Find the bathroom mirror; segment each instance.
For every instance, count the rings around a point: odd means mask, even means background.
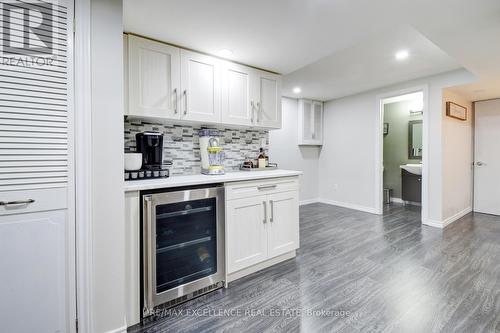
[[[409,121],[409,127],[408,148],[408,159],[422,159],[422,120],[415,120],[413,121]]]

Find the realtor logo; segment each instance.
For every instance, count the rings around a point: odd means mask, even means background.
[[[53,55],[53,17],[52,4],[45,2],[36,1],[32,2],[17,2],[2,2],[1,12],[2,28],[2,46],[3,56],[17,55],[20,56]]]

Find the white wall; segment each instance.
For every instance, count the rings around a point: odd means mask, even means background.
[[[473,170],[472,166],[473,160],[473,109],[472,102],[460,96],[445,89],[443,92],[442,114],[443,118],[443,190],[442,198],[443,204],[443,212],[442,219],[447,222],[472,210],[473,176]],[[462,121],[452,118],[446,116],[446,102],[450,101],[468,108],[468,116],[466,121]]]
[[[269,154],[271,162],[277,162],[281,169],[299,170],[304,172],[300,179],[300,192],[299,197],[301,202],[304,203],[317,200],[318,196],[318,167],[320,148],[316,146],[298,146],[298,100],[289,98],[282,98],[282,128],[278,130],[271,130],[269,133]]]
[[[123,169],[123,77],[122,0],[91,0],[91,43],[92,99],[91,103],[92,131],[92,272],[92,333],[107,332],[125,327],[125,255]]]
[[[402,83],[368,92],[331,101],[325,103],[325,139],[319,162],[319,194],[321,199],[342,204],[367,211],[376,212],[378,205],[376,197],[376,188],[379,176],[375,167],[377,130],[379,111],[379,96],[391,92],[424,85],[428,87],[429,112],[428,117],[429,141],[428,148],[429,186],[428,219],[440,223],[442,218],[442,88],[472,82],[476,78],[466,70],[462,69],[429,77]]]

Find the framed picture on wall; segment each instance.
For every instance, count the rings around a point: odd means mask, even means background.
[[[465,107],[452,102],[446,102],[446,115],[450,117],[464,121],[467,120],[467,108]]]
[[[389,123],[384,123],[383,132],[384,135],[387,135],[389,132]]]

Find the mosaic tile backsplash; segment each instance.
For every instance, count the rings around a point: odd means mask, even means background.
[[[178,175],[199,174],[201,167],[198,131],[203,128],[215,128],[219,130],[222,139],[221,142],[224,148],[225,156],[225,167],[226,171],[236,171],[244,160],[246,156],[256,158],[259,152],[261,146],[261,142],[265,143],[264,147],[267,153],[269,142],[269,134],[267,130],[246,129],[231,129],[220,127],[196,125],[188,125],[155,123],[145,120],[131,120],[125,119],[124,127],[125,143],[125,152],[134,152],[136,148],[135,134],[139,132],[150,131],[157,131],[163,133],[163,145],[164,149],[163,154],[163,162],[172,161],[171,174]]]

